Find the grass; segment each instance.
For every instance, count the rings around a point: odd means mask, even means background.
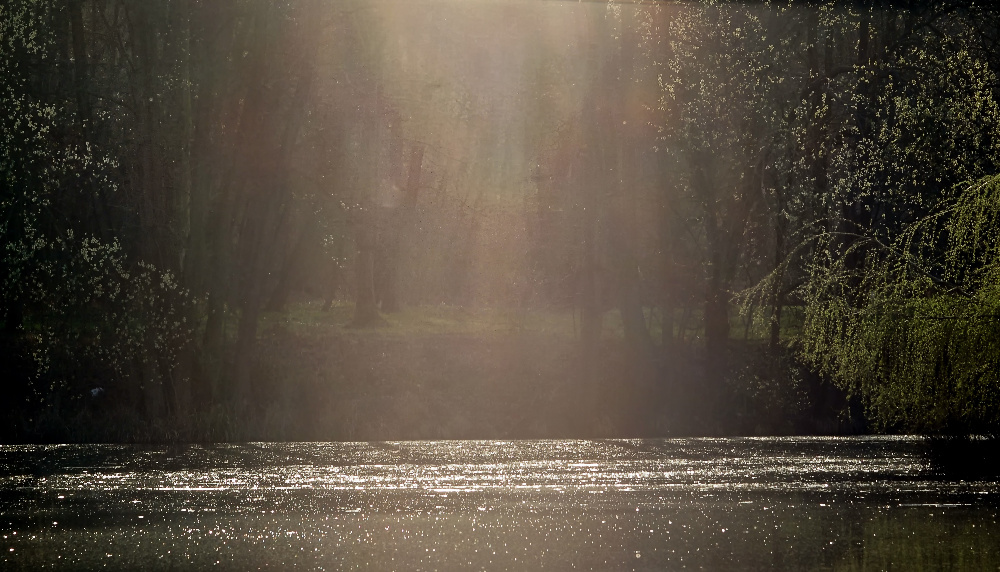
[[[596,354],[582,355],[578,338],[580,316],[569,309],[478,308],[442,305],[411,306],[398,313],[384,314],[385,324],[370,328],[350,328],[354,304],[340,302],[324,313],[320,302],[292,304],[286,313],[263,316],[256,386],[261,393],[257,401],[268,404],[259,414],[264,432],[296,439],[347,440],[582,437],[636,436],[648,433],[650,426],[669,427],[670,421],[635,413],[645,407],[651,370],[628,351],[624,341],[617,310],[605,312],[603,341]]]
[[[320,330],[335,331],[343,335],[377,335],[395,337],[430,335],[452,335],[485,336],[518,333],[544,334],[563,339],[576,338],[579,317],[569,310],[502,308],[477,308],[443,305],[423,305],[408,307],[397,313],[383,314],[386,325],[372,328],[356,329],[347,326],[353,317],[354,307],[352,302],[337,301],[328,312],[322,312],[322,302],[316,301],[291,305],[287,313],[268,313],[263,316],[261,331],[279,327],[303,334]],[[607,311],[605,315],[605,338],[621,338],[621,325],[617,311]]]
[[[253,381],[252,407],[245,410],[211,402],[211,391],[197,387],[201,407],[187,418],[151,424],[136,412],[102,407],[67,420],[58,415],[31,423],[37,430],[25,432],[24,439],[135,442],[164,441],[340,440],[602,437],[683,434],[720,431],[705,424],[710,415],[701,401],[700,312],[689,311],[686,330],[680,331],[680,309],[675,319],[675,335],[682,335],[689,349],[659,367],[637,357],[624,342],[622,322],[616,309],[604,313],[602,341],[596,351],[583,355],[579,341],[580,315],[570,309],[466,307],[443,305],[410,306],[397,313],[383,315],[385,324],[370,328],[352,328],[353,303],[341,301],[324,313],[320,300],[291,304],[286,312],[262,315]],[[660,340],[660,311],[648,307],[644,312],[654,344]],[[744,340],[739,316],[734,312],[732,338]],[[225,328],[229,336],[235,333],[237,317],[230,315]],[[764,327],[750,339],[762,342]]]
[[[616,309],[604,314],[602,342],[595,355],[581,355],[579,340],[580,316],[569,309],[500,308],[427,305],[405,307],[401,312],[383,315],[384,323],[370,328],[351,328],[354,304],[341,301],[324,313],[321,301],[292,304],[286,313],[269,313],[262,318],[259,365],[255,384],[266,407],[259,413],[261,438],[277,434],[289,438],[353,440],[471,438],[521,438],[575,436],[621,436],[699,431],[698,381],[701,377],[699,312],[689,312],[684,338],[691,351],[670,361],[669,384],[648,363],[632,354],[624,342],[622,322]],[[647,308],[645,314],[654,343],[659,341],[660,318],[658,310]],[[734,311],[732,338],[744,341],[744,331]],[[758,328],[750,345],[763,343],[766,329]]]
[[[333,330],[344,335],[414,336],[447,334],[477,336],[518,333],[550,335],[563,340],[579,337],[580,313],[573,309],[469,307],[442,304],[410,306],[397,313],[382,314],[387,324],[371,328],[355,329],[347,326],[353,318],[354,302],[338,301],[326,312],[322,311],[323,301],[309,301],[291,305],[285,313],[266,313],[261,320],[261,331],[283,328],[302,334],[319,330]],[[730,337],[735,340],[765,342],[770,336],[768,317],[764,311],[756,310],[748,330],[747,319],[734,307],[730,313]],[[691,309],[684,321],[684,310],[677,309],[674,318],[674,336],[698,346],[703,335],[700,309]],[[619,312],[613,309],[603,312],[602,339],[612,340],[624,338],[624,328]],[[795,336],[801,328],[802,308],[787,306],[783,314],[781,330],[783,339]],[[662,314],[659,308],[645,307],[643,311],[651,337],[655,340],[661,339]]]

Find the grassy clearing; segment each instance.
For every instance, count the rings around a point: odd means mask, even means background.
[[[624,346],[617,311],[607,311],[603,341],[596,355],[582,355],[578,338],[579,318],[569,310],[469,308],[442,305],[409,307],[398,313],[384,315],[385,325],[360,329],[349,327],[354,311],[351,303],[339,303],[325,313],[317,301],[293,305],[287,313],[266,315],[262,320],[259,363],[255,383],[258,393],[261,438],[273,435],[294,439],[371,440],[398,439],[587,437],[640,435],[657,421],[635,414],[643,407],[643,384],[649,380],[649,369]]]
[[[291,305],[286,313],[268,313],[263,316],[261,332],[281,328],[302,334],[320,331],[334,331],[343,335],[415,336],[443,334],[477,336],[503,335],[523,333],[552,336],[561,339],[573,339],[579,337],[580,313],[574,309],[462,307],[442,304],[407,307],[397,313],[383,314],[386,324],[375,327],[359,329],[349,327],[354,311],[354,302],[338,301],[326,312],[322,311],[323,301],[310,301]],[[756,310],[751,315],[741,315],[734,306],[731,316],[730,337],[736,341],[766,341],[770,335],[768,317],[763,310]],[[674,337],[691,346],[700,346],[703,334],[700,309],[678,310],[674,313]],[[602,338],[608,340],[624,339],[623,325],[619,312],[614,308],[603,314]],[[786,339],[798,335],[802,321],[802,308],[788,306],[782,317],[782,337]],[[663,318],[659,308],[645,306],[644,314],[652,340],[661,340]]]
[[[262,318],[262,332],[278,327],[303,334],[319,330],[334,331],[343,335],[377,335],[395,337],[448,334],[453,335],[484,336],[526,333],[550,335],[563,340],[577,337],[580,317],[570,310],[503,308],[487,308],[441,305],[424,305],[408,307],[397,313],[382,314],[387,324],[370,328],[358,329],[347,326],[353,318],[354,306],[351,302],[337,301],[327,313],[322,311],[322,302],[314,301],[292,305],[287,313],[269,313]],[[621,322],[616,311],[608,311],[605,315],[604,337],[611,339],[622,337]]]
[[[740,405],[749,417],[724,430],[702,395],[703,358],[698,313],[689,310],[683,330],[677,312],[675,335],[683,340],[680,351],[656,356],[655,363],[632,352],[624,341],[622,325],[617,309],[605,313],[602,341],[594,351],[585,354],[579,342],[579,316],[569,309],[471,308],[441,305],[413,306],[385,317],[383,326],[352,329],[353,303],[339,302],[324,313],[321,301],[292,304],[287,311],[262,316],[250,408],[212,403],[211,387],[196,386],[196,402],[204,404],[188,418],[148,424],[136,412],[108,407],[89,409],[71,420],[57,415],[34,423],[42,440],[140,441],[355,440],[598,437],[709,434],[749,427],[758,433],[786,429],[788,412],[778,406],[788,402],[785,385],[764,380],[768,372],[737,381],[752,400],[766,399],[768,407]],[[750,353],[763,341],[763,328],[746,344],[738,315],[734,315],[733,336]],[[646,309],[647,324],[655,344],[659,341],[661,319],[657,310]],[[234,335],[237,325],[234,317],[225,330]]]
[[[585,356],[579,343],[579,316],[568,309],[473,308],[441,305],[414,306],[384,317],[384,324],[369,328],[352,328],[353,303],[340,302],[324,313],[320,302],[305,302],[290,307],[288,312],[263,317],[257,380],[260,425],[249,438],[364,440],[470,438],[606,437],[720,431],[698,393],[702,372],[698,313],[688,312],[685,329],[675,330],[687,349],[659,366],[632,353],[624,342],[622,324],[617,310],[606,311],[601,346]],[[655,343],[659,340],[661,320],[657,310],[646,309],[647,326]],[[738,327],[740,317],[734,313],[733,338],[743,341],[746,330]],[[758,328],[749,347],[760,344],[766,330]]]

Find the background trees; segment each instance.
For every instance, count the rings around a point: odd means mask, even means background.
[[[20,373],[8,388],[25,407],[9,419],[24,433],[58,433],[67,416],[91,414],[90,390],[102,388],[117,415],[186,432],[208,415],[259,416],[270,390],[260,387],[260,324],[269,311],[287,312],[305,299],[349,297],[358,328],[387,323],[380,316],[419,304],[503,308],[519,315],[568,314],[593,373],[620,336],[634,368],[629,393],[652,420],[673,406],[702,412],[700,430],[723,430],[720,421],[776,398],[826,392],[824,379],[862,397],[884,426],[946,430],[991,428],[992,378],[974,362],[993,359],[972,349],[989,334],[993,255],[978,246],[991,232],[998,144],[996,13],[975,3],[923,2],[905,8],[783,4],[555,4],[348,2],[246,0],[134,2],[126,0],[12,0],[0,8],[2,235],[0,314],[11,369]],[[898,356],[915,350],[931,360],[897,368]],[[769,394],[744,383],[750,379],[782,379]]]
[[[269,3],[148,2],[13,2],[5,13],[4,88],[8,145],[4,145],[5,328],[35,348],[37,403],[57,401],[64,392],[78,402],[86,385],[99,385],[115,395],[121,406],[156,421],[167,416],[183,421],[189,415],[195,360],[200,361],[204,394],[218,401],[249,399],[248,370],[267,278],[286,248],[294,192],[289,163],[306,120],[313,69],[311,58],[323,20],[310,2],[287,7]],[[240,316],[231,368],[223,375],[223,323],[234,310]],[[65,353],[62,364],[50,362]],[[196,329],[204,337],[196,346]]]

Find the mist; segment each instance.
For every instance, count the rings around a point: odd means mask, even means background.
[[[951,1],[892,6],[671,2],[198,0],[14,0],[0,11],[0,95],[3,252],[0,256],[3,387],[13,404],[0,415],[0,433],[7,442],[473,439],[886,433],[995,433],[998,421],[995,328],[997,251],[986,237],[995,236],[1000,148],[995,9]]]

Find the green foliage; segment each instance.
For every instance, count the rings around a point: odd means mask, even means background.
[[[78,206],[94,204],[96,188],[114,192],[118,186],[109,174],[117,167],[115,160],[86,138],[71,108],[69,92],[54,92],[44,88],[44,82],[61,80],[54,21],[60,17],[60,4],[47,2],[9,2],[0,7],[0,105],[0,223],[0,319],[6,329],[21,332],[37,370],[30,381],[34,405],[50,409],[78,405],[90,385],[125,389],[139,386],[143,364],[150,360],[169,370],[193,330],[183,315],[190,301],[171,274],[146,263],[130,260],[117,239],[102,239],[89,232]]]
[[[190,299],[171,273],[141,262],[130,269],[118,243],[105,245],[92,238],[74,240],[70,231],[68,239],[59,239],[41,246],[24,280],[28,287],[31,312],[25,325],[32,338],[37,372],[34,390],[41,402],[62,390],[70,390],[70,395],[79,396],[85,388],[75,387],[73,382],[83,370],[104,372],[105,378],[99,384],[124,389],[140,381],[142,364],[148,360],[157,360],[168,370],[175,366],[178,352],[190,339],[193,328],[185,316]]]
[[[903,47],[892,57],[862,73],[860,93],[877,89],[871,109],[871,134],[857,147],[856,161],[841,179],[859,197],[869,197],[908,212],[929,213],[946,190],[964,181],[975,180],[1000,170],[1000,108],[996,99],[997,73],[970,47],[970,29],[958,29],[945,37],[927,32],[919,36],[920,43]]]
[[[938,213],[913,223],[889,245],[870,239],[857,241],[845,257],[834,260],[826,249],[813,263],[809,280],[803,288],[806,310],[801,352],[805,360],[845,389],[860,395],[875,421],[884,429],[948,433],[978,432],[995,433],[1000,425],[1000,269],[1000,176],[989,176],[967,186]],[[853,269],[844,262],[857,253],[863,253],[863,263]]]

